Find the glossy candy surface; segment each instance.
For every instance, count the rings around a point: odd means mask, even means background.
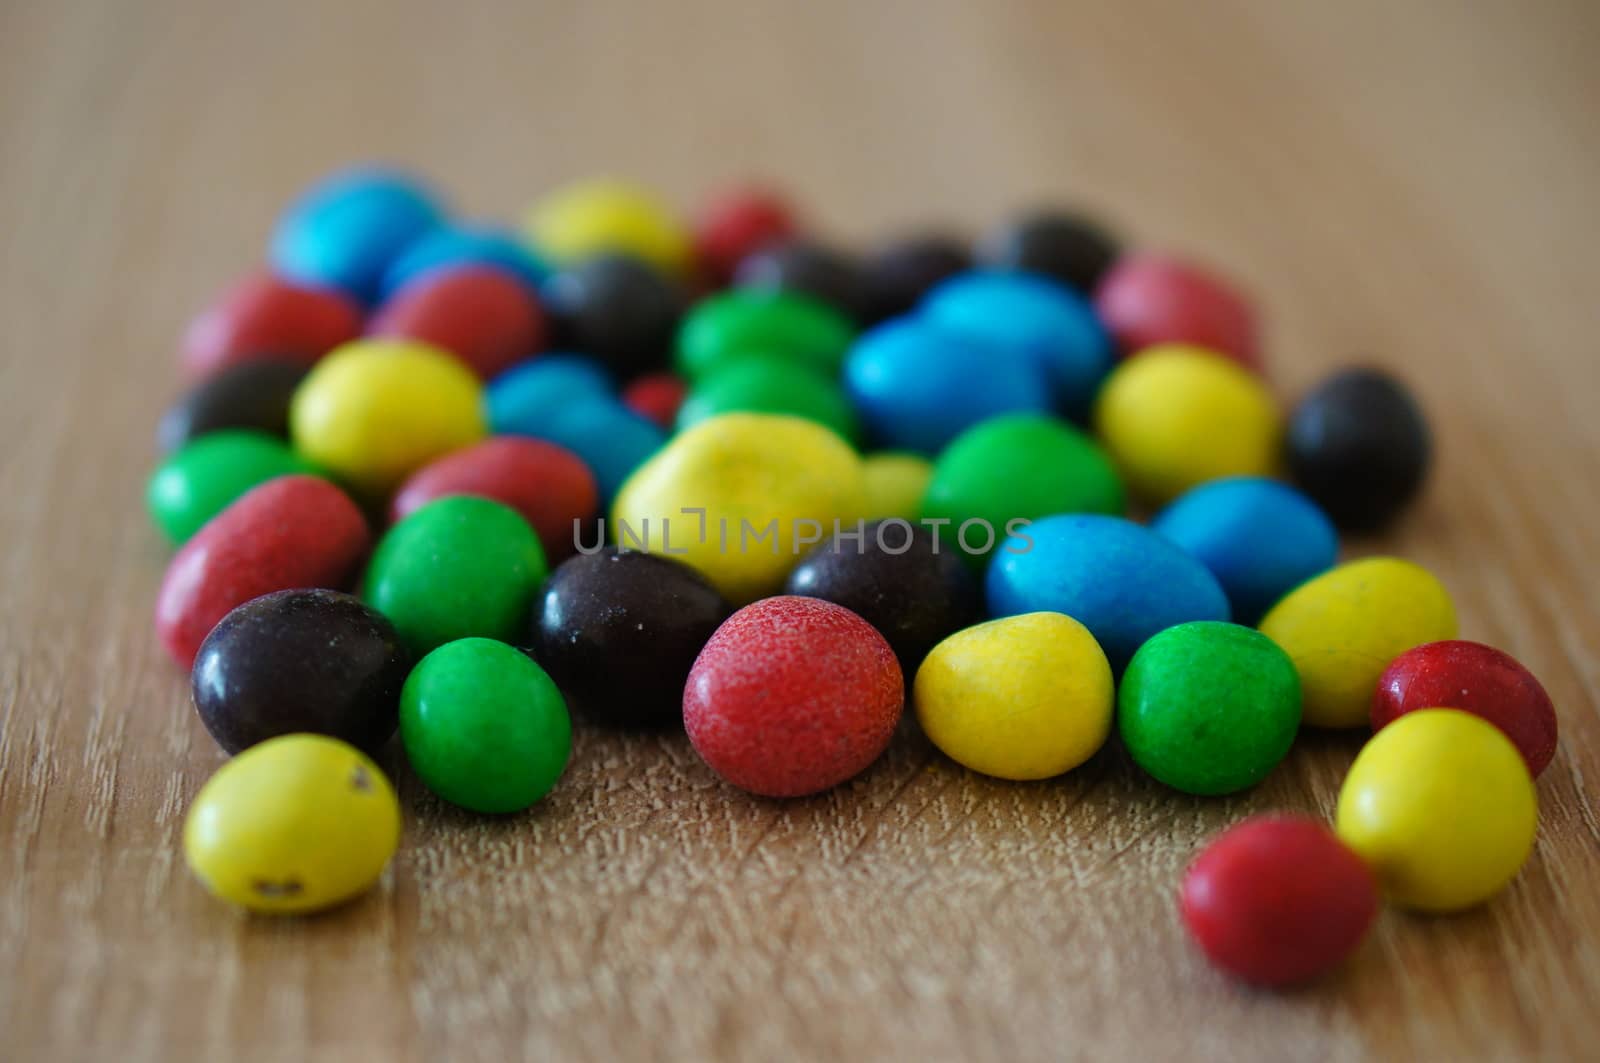
[[[517,364],[492,380],[485,395],[491,431],[495,434],[536,436],[570,404],[582,398],[609,398],[614,391],[611,376],[595,361],[587,357],[563,353],[543,355]]]
[[[1150,527],[1199,560],[1211,571],[1228,595],[1236,622],[1255,624],[1270,607],[1296,586],[1334,566],[1340,542],[1332,522],[1311,500],[1290,486],[1268,479],[1243,477],[1207,482],[1181,495],[1151,522]]]
[[[893,735],[903,708],[904,680],[891,648],[877,631],[848,609],[813,598],[775,596],[738,610],[715,632],[694,663],[683,696],[684,724],[694,748],[716,774],[736,787],[767,797],[795,797],[821,792],[860,774],[884,751]]]
[[[831,429],[847,442],[855,443],[860,433],[859,422],[840,386],[803,365],[776,356],[754,355],[739,359],[703,376],[690,390],[677,415],[677,428],[686,428],[717,415],[733,412],[785,414],[808,419]]]
[[[653,422],[631,410],[614,396],[573,397],[547,417],[529,434],[557,445],[576,455],[592,472],[603,503],[613,499],[630,476],[663,447],[667,434]]]
[[[939,456],[921,506],[922,517],[947,519],[950,523],[940,530],[948,543],[955,544],[960,526],[968,520],[984,521],[994,529],[996,547],[1005,540],[1008,524],[1016,518],[1031,520],[1055,514],[1085,512],[1120,515],[1126,510],[1121,481],[1106,455],[1090,437],[1062,420],[1039,414],[1011,414],[984,421],[958,436]]]
[[[264,273],[244,279],[193,320],[183,338],[181,360],[185,374],[192,379],[204,379],[232,366],[255,361],[286,361],[302,367],[310,366],[330,350],[359,336],[362,328],[362,311],[358,304],[340,292],[302,285]]]
[[[1494,724],[1518,747],[1533,777],[1543,772],[1553,758],[1557,744],[1558,722],[1550,697],[1534,675],[1508,654],[1477,642],[1447,640],[1419,645],[1397,656],[1382,673],[1371,703],[1371,724],[1377,732],[1405,713],[1427,708],[1444,707],[1465,710]]]
[[[544,441],[517,437],[495,437],[437,459],[414,474],[397,492],[389,505],[390,521],[397,523],[434,499],[455,495],[472,495],[498,501],[519,513],[536,531],[547,560],[556,563],[574,552],[575,522],[585,522],[596,514],[599,502],[595,479],[585,464],[569,451]]]
[[[413,661],[392,624],[354,596],[326,589],[290,589],[252,599],[229,612],[206,637],[195,660],[191,678],[193,700],[202,722],[221,747],[231,754],[280,735],[303,732],[332,736],[369,752],[378,750],[396,729],[400,691]]]
[[[675,334],[685,303],[677,282],[643,261],[624,255],[606,254],[589,258],[557,273],[545,288],[554,315],[560,346],[588,354],[621,379],[664,368],[670,360]]]
[[[1090,632],[1074,619],[1057,613],[1038,612],[995,620],[962,630],[936,645],[915,674],[914,699],[918,720],[930,740],[946,755],[976,772],[1011,780],[1035,780],[1056,776],[1083,763],[1103,745],[1112,723],[1113,686],[1110,665]]]
[[[1095,405],[1094,420],[1098,434],[1134,493],[1153,503],[1163,503],[1200,484],[1225,477],[1268,477],[1277,469],[1283,427],[1276,402],[1259,377],[1213,351],[1196,347],[1169,345],[1148,349],[1122,363],[1109,377]]]
[[[1303,816],[1265,815],[1243,821],[1213,839],[1189,866],[1182,884],[1179,904],[1188,931],[1213,964],[1234,977],[1262,986],[1282,986],[1311,980],[1335,968],[1357,949],[1378,913],[1378,886],[1364,862],[1319,821]]]
[[[548,675],[524,653],[507,644],[486,638],[468,638],[444,644],[425,656],[408,677],[401,697],[400,732],[407,757],[422,782],[441,798],[478,813],[518,812],[542,798],[552,789],[570,759],[571,724],[562,695]]]
[[[890,320],[864,333],[851,349],[844,370],[845,385],[871,440],[879,446],[933,455],[965,430],[989,418],[1012,412],[1046,412],[1052,404],[1044,368],[1026,352],[937,326],[919,316]]]
[[[836,249],[805,239],[789,239],[762,246],[740,261],[734,273],[734,283],[741,288],[798,294],[818,300],[857,321],[869,314],[868,293],[860,267],[851,257]]]
[[[227,366],[197,384],[164,413],[158,425],[158,445],[163,452],[171,452],[202,436],[227,429],[255,430],[283,439],[288,437],[289,409],[293,394],[306,374],[307,368],[289,361],[255,360]]]
[[[1419,494],[1431,463],[1431,433],[1419,405],[1402,382],[1376,369],[1353,369],[1336,374],[1309,392],[1290,413],[1287,437],[1288,464],[1295,480],[1342,527],[1358,531],[1376,531],[1391,521]]]
[[[707,280],[716,285],[727,284],[741,260],[763,247],[790,238],[798,229],[791,209],[776,193],[756,187],[729,189],[716,197],[702,210],[695,220],[693,238],[696,260]]]
[[[377,544],[363,581],[362,598],[393,622],[412,651],[419,656],[444,643],[476,635],[514,643],[525,632],[534,598],[548,571],[544,553],[534,531],[515,509],[481,497],[457,495],[437,499],[420,507],[391,528]]]
[[[478,441],[486,432],[481,386],[472,371],[451,355],[423,343],[406,340],[363,339],[346,345],[319,362],[297,391],[291,407],[291,433],[296,452],[364,493],[381,494],[391,490],[417,469],[437,457]]]
[[[278,274],[304,284],[341,290],[365,305],[378,299],[386,272],[411,245],[443,222],[443,212],[430,190],[406,174],[377,167],[361,167],[340,172],[314,185],[283,213],[273,234],[269,258]]]
[[[384,273],[381,294],[386,298],[422,274],[445,268],[473,266],[497,269],[516,279],[531,293],[537,293],[548,275],[549,268],[523,241],[508,231],[488,224],[440,225],[409,244]]]
[[[664,371],[644,375],[631,382],[622,392],[621,399],[628,408],[665,430],[674,428],[678,412],[687,394],[687,383],[673,372]]]
[[[1260,365],[1255,314],[1249,302],[1225,280],[1197,266],[1167,256],[1141,253],[1123,257],[1102,277],[1095,294],[1095,308],[1125,354],[1132,355],[1156,345],[1194,345],[1215,351],[1255,370]]]
[[[991,615],[1003,616],[1044,611],[1061,612],[1082,622],[1102,646],[1113,667],[1120,670],[1146,640],[1159,631],[1191,620],[1229,620],[1229,604],[1219,584],[1202,565],[1156,534],[1133,522],[1104,515],[1057,515],[1033,523],[995,552],[986,576],[987,603]]]
[[[1426,709],[1407,713],[1376,734],[1359,753],[1340,791],[1337,812],[1337,834],[1372,866],[1390,900],[1406,908],[1443,913],[1468,908],[1489,899],[1513,879],[1532,850],[1537,824],[1537,804],[1534,787],[1521,753],[1497,727],[1475,715],[1455,709]]]
[[[986,235],[978,248],[978,257],[987,267],[1044,275],[1086,294],[1093,292],[1099,281],[1116,260],[1118,248],[1114,239],[1092,220],[1076,214],[1052,211],[1035,211],[999,226]]]
[[[865,482],[866,500],[865,516],[869,519],[898,518],[909,521],[917,521],[921,512],[922,500],[934,473],[934,465],[921,455],[894,451],[881,451],[865,455],[862,460],[862,470]]]
[[[796,293],[738,289],[703,299],[684,317],[675,343],[676,368],[690,383],[730,362],[749,355],[777,356],[810,367],[825,377],[836,376],[856,332],[848,317],[826,304]]]
[[[697,654],[731,610],[713,586],[699,573],[669,557],[607,546],[596,553],[572,557],[555,570],[545,587],[534,620],[532,640],[535,656],[566,696],[573,712],[613,725],[648,728],[676,727],[681,724],[684,686]]]
[[[526,230],[537,249],[553,263],[563,266],[612,252],[634,256],[673,276],[685,276],[691,264],[691,237],[669,207],[650,191],[622,181],[591,180],[568,185],[540,201],[527,213]]]
[[[278,476],[315,473],[311,465],[294,454],[281,439],[255,431],[230,430],[214,432],[193,441],[164,461],[151,476],[146,489],[147,508],[156,525],[173,545],[183,544],[208,521],[250,489]]]
[[[1260,630],[1280,646],[1294,662],[1302,682],[1304,722],[1319,727],[1357,727],[1367,724],[1374,690],[1386,666],[1399,655],[1420,644],[1454,638],[1457,632],[1456,614],[1449,593],[1429,572],[1410,562],[1393,558],[1371,558],[1340,565],[1305,583],[1285,597],[1260,621]]]
[[[543,348],[545,332],[544,312],[524,283],[498,268],[465,264],[427,271],[404,284],[384,303],[367,327],[370,335],[420,341],[455,355],[482,379],[488,379]]]
[[[844,606],[870,623],[889,641],[907,677],[911,676],[931,648],[949,634],[984,620],[983,596],[979,582],[952,547],[943,545],[928,527],[895,521],[872,521],[860,527],[851,526],[812,549],[789,575],[784,589],[786,594],[816,597]]]
[[[1214,620],[1180,624],[1153,635],[1134,655],[1118,688],[1118,724],[1123,743],[1136,763],[1161,782],[1187,793],[1205,796],[1236,792],[1259,783],[1287,755],[1300,725],[1301,687],[1293,663],[1270,639],[1250,628]]]
[[[714,417],[680,433],[630,477],[612,504],[610,537],[620,544],[675,556],[704,574],[733,605],[777,592],[804,547],[795,542],[800,536],[832,534],[835,519],[852,526],[862,515],[866,500],[860,459],[835,433],[803,418],[735,412]]]
[[[906,239],[886,245],[866,259],[860,267],[865,303],[865,320],[875,322],[911,313],[928,292],[947,279],[971,268],[971,256],[964,244],[952,237],[932,234]]]
[[[357,506],[333,484],[316,477],[297,475],[275,478],[247,492],[220,513],[182,546],[167,568],[157,600],[155,615],[156,632],[172,658],[187,671],[207,633],[232,609],[265,593],[294,588],[347,588],[371,542],[367,524]]]
[[[374,886],[399,844],[402,814],[392,785],[375,763],[354,747],[325,735],[291,734],[262,742],[222,766],[197,794],[184,823],[184,853],[188,865],[208,891],[222,899],[262,914],[291,914],[317,911],[354,898]]]
[[[952,277],[934,289],[922,304],[920,314],[942,328],[1020,353],[1036,362],[1049,382],[1052,400],[1058,410],[1079,421],[1086,420],[1095,398],[1113,363],[1112,341],[1086,299],[1070,289],[1033,274],[977,271]]]

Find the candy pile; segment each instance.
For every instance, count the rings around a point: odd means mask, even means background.
[[[1085,763],[1115,732],[1138,767],[1184,794],[1225,795],[1256,785],[1284,759],[1302,726],[1376,729],[1342,787],[1334,830],[1304,818],[1266,817],[1227,831],[1196,860],[1182,886],[1182,916],[1212,960],[1242,978],[1272,984],[1317,975],[1357,946],[1385,894],[1396,905],[1441,912],[1481,903],[1515,876],[1534,842],[1535,785],[1557,741],[1551,701],[1528,671],[1497,650],[1458,640],[1451,597],[1429,572],[1398,558],[1338,562],[1338,531],[1383,528],[1416,496],[1430,460],[1427,425],[1402,384],[1373,369],[1341,371],[1285,413],[1263,377],[1262,341],[1251,304],[1219,277],[1172,256],[1124,249],[1091,222],[1059,212],[1023,216],[976,244],[930,234],[859,257],[817,240],[776,195],[746,189],[718,199],[690,226],[648,193],[618,182],[580,183],[537,204],[521,232],[449,218],[432,191],[404,174],[371,168],[332,176],[286,210],[272,239],[269,270],[232,288],[188,330],[181,360],[193,387],[160,422],[165,460],[148,484],[153,522],[176,547],[155,611],[160,641],[191,677],[195,708],[230,760],[198,794],[184,832],[189,864],[213,893],[256,911],[311,911],[373,885],[399,843],[400,807],[373,754],[396,732],[416,777],[442,799],[483,814],[523,810],[556,787],[569,757],[573,723],[640,729],[682,726],[708,768],[735,787],[775,798],[819,793],[867,770],[894,738],[907,700],[932,744],[967,769],[1008,780],[1045,780]]]

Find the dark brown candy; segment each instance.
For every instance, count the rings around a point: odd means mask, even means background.
[[[784,593],[821,598],[851,609],[881,632],[894,650],[908,681],[928,652],[946,636],[984,620],[982,592],[975,576],[952,546],[939,540],[928,527],[898,520],[869,522],[858,540],[849,530],[814,548],[790,574]]]
[[[1119,250],[1116,242],[1106,231],[1085,217],[1068,213],[1040,211],[1023,216],[992,231],[980,244],[978,256],[985,266],[1000,269],[1020,270],[1048,276],[1070,285],[1087,294],[1092,292],[1102,276],[1116,260]]]
[[[793,293],[807,296],[827,304],[857,320],[863,320],[868,314],[868,298],[862,274],[856,262],[845,254],[813,242],[795,240],[763,247],[741,261],[733,278],[736,286]]]
[[[205,638],[192,670],[192,695],[202,722],[223,749],[232,754],[278,735],[305,732],[334,736],[371,752],[391,737],[397,724],[399,697],[412,661],[392,624],[354,596],[323,588],[279,591],[249,600],[228,613]]]
[[[862,267],[869,321],[879,321],[911,312],[929,290],[942,281],[971,267],[971,256],[963,243],[949,237],[930,235],[905,240],[888,246],[868,259]]]
[[[285,439],[288,433],[288,410],[293,393],[308,371],[305,365],[281,360],[255,359],[227,366],[198,384],[165,412],[158,425],[158,445],[163,452],[173,452],[197,437],[222,429],[257,429]]]
[[[680,725],[684,685],[697,655],[729,612],[729,606],[700,572],[665,556],[609,546],[597,552],[572,557],[558,567],[545,586],[542,604],[536,611],[532,640],[534,655],[567,697],[570,706],[594,721],[620,726],[656,728]]]
[[[676,283],[645,262],[627,255],[610,254],[588,259],[552,277],[548,290],[556,345],[593,356],[621,379],[667,367],[678,322],[684,308],[684,295]]]

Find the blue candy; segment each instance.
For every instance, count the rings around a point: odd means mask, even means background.
[[[540,436],[546,425],[565,407],[580,399],[612,396],[613,381],[599,363],[586,357],[570,354],[547,354],[518,364],[497,376],[488,385],[486,399],[490,425],[492,433]]]
[[[1077,420],[1087,420],[1094,398],[1113,365],[1113,342],[1088,301],[1071,289],[1041,276],[1019,272],[975,271],[949,278],[929,293],[919,308],[919,314],[947,329],[979,336],[1000,345],[1022,350],[1038,360],[1048,376],[1058,410]]]
[[[413,178],[392,170],[369,167],[341,172],[313,186],[282,215],[272,236],[270,262],[280,275],[300,283],[338,289],[369,305],[378,299],[385,273],[399,255],[442,222],[442,211],[431,192]]]
[[[510,274],[537,293],[550,273],[549,268],[533,251],[508,230],[486,225],[462,225],[438,227],[412,243],[389,267],[383,276],[382,291],[385,298],[413,278],[441,267],[472,264],[499,268]]]
[[[990,615],[998,617],[1042,611],[1065,613],[1086,626],[1100,644],[1114,668],[1120,671],[1144,641],[1166,628],[1193,620],[1230,620],[1229,601],[1217,581],[1205,567],[1164,538],[1136,523],[1116,517],[1074,514],[1048,517],[1022,529],[997,551],[986,575],[986,596]]]
[[[1306,495],[1280,482],[1256,478],[1231,478],[1199,485],[1177,499],[1150,524],[1153,530],[1169,539],[1210,569],[1228,596],[1236,621],[1254,625],[1283,596],[1304,581],[1332,567],[1338,558],[1338,537],[1333,523]]]
[[[658,425],[634,412],[613,397],[589,395],[577,398],[564,406],[533,435],[563,447],[577,455],[593,472],[602,500],[608,503],[635,469],[654,454],[666,442],[666,435]]]
[[[1049,387],[1039,366],[1025,355],[969,335],[953,332],[913,316],[889,321],[861,335],[849,351],[844,368],[844,382],[848,393],[877,447],[910,450],[932,455],[970,426],[1000,414],[1025,411],[1046,412],[1050,407]]]

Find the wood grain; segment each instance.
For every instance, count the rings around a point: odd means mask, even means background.
[[[1588,3],[1085,3],[235,4],[13,0],[0,6],[0,1051],[5,1060],[676,1058],[1593,1058],[1600,979],[1600,832],[1590,780],[1600,776],[1599,418],[1600,269],[1598,7]],[[369,157],[415,164],[442,181],[468,215],[508,216],[561,180],[600,172],[640,177],[687,205],[722,180],[761,173],[792,187],[824,230],[858,245],[930,221],[976,229],[1022,203],[1072,201],[1102,211],[1133,239],[1214,260],[1257,294],[1269,317],[1270,361],[1286,395],[1355,357],[1395,367],[1414,381],[1436,421],[1441,461],[1429,497],[1396,534],[1349,550],[1400,552],[1436,569],[1458,597],[1465,634],[1506,648],[1541,675],[1560,707],[1563,748],[1542,781],[1538,850],[1513,889],[1480,911],[1439,920],[1388,914],[1359,958],[1333,980],[1287,996],[1243,992],[1208,971],[1183,940],[1172,905],[1176,878],[1202,837],[1252,810],[1328,810],[1358,738],[1310,734],[1269,782],[1244,797],[1202,802],[1159,790],[1113,751],[1055,783],[1009,786],[959,771],[909,731],[866,777],[813,801],[763,803],[718,785],[682,740],[579,734],[572,768],[554,796],[529,815],[490,821],[447,810],[400,773],[409,818],[403,850],[379,891],[347,909],[298,923],[245,919],[206,898],[184,871],[176,842],[186,804],[221,758],[191,715],[183,682],[155,647],[148,616],[165,555],[140,511],[155,419],[176,388],[173,341],[188,313],[256,260],[277,205],[322,170]]]

